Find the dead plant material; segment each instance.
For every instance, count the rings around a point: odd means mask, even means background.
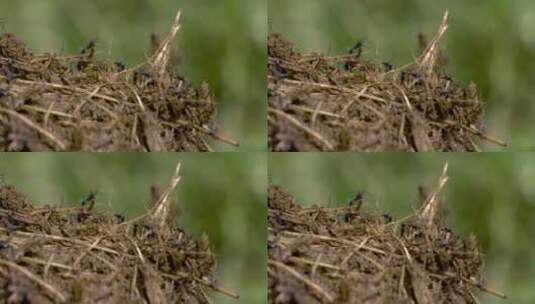
[[[359,42],[347,55],[330,57],[318,54],[303,54],[296,51],[292,43],[286,40],[279,34],[271,33],[268,37],[268,118],[269,136],[268,143],[270,151],[479,151],[476,141],[480,139],[504,146],[503,142],[485,134],[482,122],[482,105],[475,86],[461,87],[443,71],[439,45],[447,28],[448,15],[446,11],[438,32],[414,63],[396,69],[388,62],[376,63],[363,59],[363,44]]]
[[[207,85],[193,86],[178,74],[170,59],[173,55],[172,44],[179,29],[180,11],[173,23],[169,34],[146,62],[130,69],[120,62],[99,61],[94,57],[99,45],[92,41],[78,54],[68,55],[47,54],[37,55],[28,50],[25,44],[8,32],[0,36],[0,151],[62,151],[71,150],[94,151],[208,151],[212,150],[207,141],[208,137],[219,141],[222,136],[214,131],[216,104]],[[226,140],[232,144],[237,145],[233,140]]]
[[[482,257],[477,240],[474,236],[463,239],[452,232],[444,223],[444,219],[435,210],[439,207],[438,196],[447,179],[446,166],[435,191],[425,198],[421,209],[413,216],[395,221],[387,214],[368,213],[362,210],[360,204],[353,204],[340,208],[329,208],[318,206],[304,208],[289,194],[279,187],[271,186],[268,191],[268,302],[280,304],[291,303],[478,303],[472,292],[473,288],[504,298],[503,294],[484,286],[482,282]],[[362,196],[357,196],[362,203]]]
[[[214,276],[216,264],[215,257],[205,236],[196,240],[187,235],[170,217],[169,209],[171,204],[169,195],[175,188],[180,178],[177,167],[168,187],[153,205],[147,215],[127,222],[122,214],[109,214],[89,207],[94,205],[95,195],[91,194],[77,207],[46,206],[34,207],[25,196],[9,185],[0,185],[0,286],[0,298],[6,303],[210,303],[205,292],[212,290],[236,297],[236,295],[216,285]]]

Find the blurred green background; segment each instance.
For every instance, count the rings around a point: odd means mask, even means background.
[[[110,208],[115,212],[123,212],[132,218],[143,213],[150,198],[150,186],[154,184],[166,187],[177,163],[182,162],[181,179],[173,196],[184,214],[179,219],[180,225],[192,235],[197,237],[204,233],[208,235],[217,257],[218,265],[217,277],[219,285],[239,293],[242,299],[236,301],[214,293],[214,303],[266,303],[266,206],[267,160],[263,153],[225,153],[207,154],[197,153],[167,154],[149,153],[142,154],[128,153],[96,154],[49,153],[11,154],[2,153],[0,157],[0,170],[5,182],[16,186],[18,190],[27,194],[31,202],[38,204],[62,202],[66,205],[75,206],[92,190],[97,191],[97,206],[102,209]]]
[[[333,206],[343,206],[360,191],[364,191],[365,209],[387,212],[397,218],[408,215],[419,207],[418,185],[431,190],[435,187],[445,162],[449,163],[449,179],[440,197],[448,209],[448,226],[463,237],[473,232],[481,242],[485,258],[485,274],[487,285],[505,293],[510,297],[506,301],[480,293],[481,303],[535,303],[535,202],[535,153],[496,153],[474,154],[461,153],[405,154],[386,153],[376,154],[327,153],[277,153],[269,156],[269,178],[272,184],[282,186],[302,204],[329,204]]]
[[[177,36],[177,46],[182,59],[181,73],[190,81],[197,84],[204,80],[209,83],[220,103],[218,119],[219,132],[240,141],[242,151],[266,151],[266,60],[267,6],[265,0],[233,0],[219,1],[197,0],[112,0],[77,1],[67,0],[44,1],[40,0],[20,1],[0,1],[0,26],[3,32],[11,32],[28,44],[31,49],[37,52],[78,53],[92,38],[97,40],[97,54],[100,59],[122,60],[130,67],[145,60],[150,50],[149,35],[154,32],[166,35],[178,9],[182,10],[182,26]],[[236,150],[224,144],[216,144],[217,150]]]
[[[535,151],[535,134],[533,124],[535,116],[535,0],[508,1],[504,0],[461,0],[439,1],[417,0],[394,1],[388,0],[338,0],[334,1],[316,0],[268,0],[269,31],[282,33],[302,51],[313,51],[328,54],[340,54],[345,52],[359,40],[365,41],[365,57],[383,62],[388,60],[398,66],[411,62],[418,56],[417,34],[421,32],[430,37],[436,34],[444,10],[449,9],[450,21],[442,46],[449,58],[448,72],[458,83],[467,84],[472,80],[478,85],[482,98],[486,103],[485,123],[490,134],[509,143],[508,151]],[[484,145],[484,150],[503,150],[496,145]]]

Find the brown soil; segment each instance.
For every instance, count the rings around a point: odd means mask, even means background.
[[[193,86],[177,73],[172,64],[167,65],[168,58],[155,64],[159,53],[170,52],[168,48],[162,51],[157,39],[153,39],[154,54],[150,62],[128,69],[121,63],[95,60],[96,45],[92,40],[80,53],[71,55],[35,54],[28,50],[25,44],[7,32],[0,37],[0,151],[46,151],[50,150],[117,151],[212,151],[207,139],[220,137],[215,133],[214,119],[216,105],[207,85]]]
[[[153,188],[153,201],[150,213],[140,218],[128,221],[120,214],[113,215],[96,211],[95,196],[91,194],[81,202],[81,206],[68,208],[57,206],[34,207],[25,196],[9,185],[1,185],[0,190],[0,298],[3,303],[211,303],[206,294],[210,288],[217,289],[213,283],[215,267],[215,259],[206,237],[196,240],[192,239],[177,225],[172,211],[168,212],[166,205],[171,187],[161,194]]]
[[[368,213],[361,210],[361,205],[366,203],[360,194],[347,207],[331,208],[316,206],[305,208],[296,202],[294,198],[279,187],[270,186],[268,196],[268,295],[269,303],[478,303],[472,289],[476,287],[504,298],[504,296],[488,289],[481,284],[482,257],[477,240],[474,236],[463,239],[446,227],[434,209],[423,208],[416,214],[410,217],[393,221],[389,215]],[[427,197],[427,203],[436,200],[436,191]]]
[[[268,38],[268,121],[269,135],[268,144],[271,151],[479,151],[478,139],[482,138],[500,144],[505,144],[484,134],[482,122],[483,108],[474,84],[463,88],[441,70],[443,61],[437,45],[429,44],[417,62],[395,70],[390,63],[373,63],[362,58],[363,44],[357,44],[349,54],[331,57],[313,53],[305,54],[298,52],[291,43],[278,34],[271,33]]]

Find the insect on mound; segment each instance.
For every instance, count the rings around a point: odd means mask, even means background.
[[[138,218],[129,220],[120,214],[112,214],[96,211],[94,194],[90,194],[76,207],[47,206],[34,207],[25,196],[9,185],[0,185],[0,283],[3,287],[0,291],[0,298],[7,303],[211,303],[208,294],[211,289],[235,297],[237,296],[216,286],[214,277],[216,261],[207,238],[193,239],[177,224],[169,197],[179,180],[178,167],[166,191],[152,191],[153,196],[149,212]]]
[[[437,196],[446,181],[445,172],[436,191],[427,196],[420,210],[410,217],[396,221],[386,214],[369,213],[362,210],[362,197],[346,207],[332,208],[317,206],[303,208],[291,195],[279,187],[271,186],[268,191],[268,302],[277,304],[298,303],[478,303],[474,291],[478,288],[499,297],[506,296],[482,285],[482,257],[477,240],[473,235],[463,240],[445,225],[439,211]]]
[[[121,151],[212,151],[210,138],[236,145],[232,140],[228,140],[218,135],[215,130],[216,104],[206,82],[198,86],[192,85],[176,71],[172,42],[179,28],[179,13],[170,32],[161,42],[153,36],[153,52],[146,62],[128,69],[122,62],[111,62],[94,58],[99,44],[91,40],[80,53],[69,55],[45,54],[33,54],[24,43],[8,32],[0,37],[0,151],[46,151],[50,150]]]
[[[412,64],[396,69],[389,62],[377,63],[366,60],[363,55],[366,46],[359,41],[346,55],[334,56],[300,53],[291,42],[286,40],[279,34],[271,33],[268,37],[268,144],[271,151],[479,151],[478,142],[480,138],[501,145],[506,144],[485,134],[482,119],[483,108],[475,86],[461,87],[442,70],[443,61],[438,45],[447,26],[447,13],[436,37],[429,43],[425,43],[421,56]]]

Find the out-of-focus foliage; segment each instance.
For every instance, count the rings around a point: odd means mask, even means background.
[[[122,60],[131,67],[145,60],[150,51],[150,34],[154,32],[163,36],[167,34],[177,10],[182,10],[182,26],[177,37],[176,45],[181,55],[181,73],[190,81],[197,83],[208,81],[220,105],[218,119],[220,132],[239,141],[242,150],[251,151],[265,150],[266,144],[265,68],[266,56],[265,40],[267,29],[266,19],[267,9],[265,1],[259,0],[244,1],[238,0],[214,1],[179,0],[174,1],[156,0],[151,1],[135,0],[107,0],[85,1],[58,0],[53,1],[28,0],[24,1],[0,1],[0,25],[2,32],[11,32],[24,41],[35,51],[62,53],[78,53],[92,38],[97,41],[98,58],[114,60]],[[228,145],[218,144],[218,150],[232,150]]]
[[[313,153],[299,154],[270,154],[269,165],[271,184],[284,186],[303,204],[329,203],[333,206],[343,206],[360,191],[364,191],[365,208],[369,210],[381,210],[397,217],[407,216],[419,207],[418,185],[434,190],[445,162],[449,162],[449,179],[440,197],[447,207],[448,223],[455,232],[465,236],[473,232],[481,241],[486,262],[485,271],[488,285],[507,294],[511,303],[535,303],[535,293],[533,287],[535,283],[535,233],[535,189],[532,184],[535,179],[535,154],[521,153],[498,153],[476,154],[456,153],[416,154],[389,154]],[[482,303],[510,303],[482,293]]]
[[[12,184],[28,195],[31,201],[37,203],[61,203],[74,207],[91,191],[97,191],[97,204],[100,209],[110,208],[115,212],[123,212],[130,218],[143,214],[150,197],[149,187],[153,184],[166,187],[177,163],[182,162],[181,179],[173,196],[183,214],[179,218],[180,223],[191,235],[198,236],[205,232],[208,236],[218,257],[218,284],[241,295],[239,302],[214,293],[215,303],[264,303],[266,298],[266,205],[267,161],[265,155],[258,153],[235,154],[231,153],[204,154],[184,153],[180,154],[162,153],[139,154],[129,153],[96,154],[52,153],[12,154],[3,153],[0,157],[0,173],[6,183]]]
[[[472,80],[477,84],[487,109],[485,122],[489,133],[508,142],[512,151],[535,150],[535,134],[532,123],[535,118],[535,90],[533,84],[535,80],[535,1],[527,0],[508,1],[500,0],[479,1],[475,0],[432,1],[418,0],[394,1],[382,0],[366,1],[341,0],[337,1],[309,0],[268,0],[269,30],[282,33],[302,50],[334,54],[344,53],[360,39],[366,44],[365,56],[382,62],[390,61],[397,66],[412,62],[418,55],[417,34],[423,33],[430,38],[437,32],[440,19],[447,8],[450,13],[450,23],[442,47],[449,59],[448,72],[457,82],[465,84]],[[500,148],[493,145],[484,148],[494,150]]]

